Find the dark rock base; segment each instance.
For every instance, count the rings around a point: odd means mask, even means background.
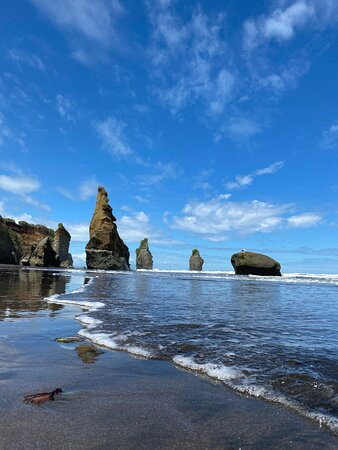
[[[281,276],[281,274],[280,270],[276,269],[268,268],[255,268],[251,267],[241,266],[242,267],[235,268],[235,274],[238,275],[248,275],[269,276]]]
[[[116,270],[129,271],[130,268],[124,257],[121,257],[108,250],[97,250],[91,249],[86,251],[86,262],[88,270],[89,269],[112,270]]]

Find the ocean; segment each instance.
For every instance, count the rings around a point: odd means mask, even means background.
[[[88,272],[74,270],[65,272],[39,271],[48,281],[49,286],[57,281],[59,288],[45,292],[45,304],[54,305],[73,304],[83,309],[76,317],[84,325],[79,334],[99,345],[115,350],[125,351],[144,358],[169,360],[175,365],[218,381],[240,393],[280,403],[338,433],[338,275],[286,274],[282,277],[237,276],[227,272],[149,271],[125,272]],[[6,274],[1,273],[0,285],[4,287]],[[6,308],[9,316],[13,303]],[[34,304],[37,309],[39,305],[34,299]]]

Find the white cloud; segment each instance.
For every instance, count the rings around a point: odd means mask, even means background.
[[[237,117],[238,118],[233,118],[226,124],[224,128],[227,132],[235,137],[243,138],[245,139],[250,138],[261,132],[261,126],[256,122],[250,119]]]
[[[301,0],[294,3],[285,9],[276,9],[269,18],[268,16],[264,22],[262,31],[265,38],[274,38],[278,40],[287,40],[293,37],[296,29],[304,25],[314,14],[314,9],[312,5],[306,1]]]
[[[134,199],[141,203],[149,203],[149,198],[143,196],[137,195],[133,196]]]
[[[192,15],[185,21],[175,13],[168,2],[162,3],[162,5],[150,3],[149,14],[153,29],[153,35],[152,44],[149,52],[154,71],[154,77],[159,83],[159,87],[155,91],[161,100],[173,113],[177,113],[186,106],[193,103],[201,103],[208,114],[215,115],[221,114],[232,95],[235,84],[235,76],[231,67],[230,56],[227,45],[224,39],[224,31],[225,27],[223,14],[218,14],[214,16],[204,14],[200,9],[196,9]]]
[[[0,175],[0,189],[4,190],[11,193],[21,195],[25,195],[28,193],[35,192],[41,187],[41,183],[37,179],[26,176],[17,175],[15,176],[4,175]]]
[[[314,226],[318,224],[322,221],[322,217],[320,215],[312,213],[305,213],[303,214],[295,215],[288,218],[287,220],[290,227],[299,228],[308,228]]]
[[[258,169],[250,174],[241,176],[241,175],[236,176],[234,181],[226,183],[226,187],[231,190],[236,189],[242,189],[252,184],[255,177],[274,173],[283,168],[285,162],[281,161],[278,161],[262,169]]]
[[[176,179],[182,172],[175,164],[171,163],[163,163],[159,161],[155,163],[148,163],[152,168],[152,173],[144,175],[138,175],[137,179],[140,185],[144,187],[153,186],[163,181],[172,179]]]
[[[100,184],[94,176],[92,177],[88,179],[83,181],[75,191],[71,191],[68,189],[61,187],[57,188],[58,192],[59,192],[67,198],[77,201],[84,201],[92,197],[97,195],[97,189]]]
[[[284,162],[282,161],[278,161],[266,167],[261,169],[258,169],[253,173],[257,176],[259,176],[267,174],[271,174],[276,172],[283,168],[284,164]]]
[[[21,148],[25,148],[24,136],[22,132],[17,133],[12,130],[9,126],[2,112],[0,110],[0,146],[5,145],[6,141],[10,141],[14,142],[20,146]]]
[[[87,223],[73,224],[69,223],[65,223],[64,225],[71,235],[73,241],[87,242],[89,239],[89,224]],[[56,228],[56,223],[55,226]]]
[[[38,191],[41,187],[40,181],[35,178],[23,175],[22,176],[22,171],[13,165],[9,165],[8,168],[12,167],[15,171],[15,175],[0,174],[0,190],[2,190],[18,196],[20,200],[32,205],[32,206],[43,209],[50,212],[50,207],[46,204],[39,201],[31,197],[31,193]],[[3,164],[2,167],[6,167]]]
[[[275,9],[268,15],[263,15],[256,19],[250,19],[245,22],[244,27],[244,47],[248,52],[266,41],[274,39],[278,41],[287,41],[294,37],[296,31],[305,25],[315,14],[315,10],[312,2],[302,0],[298,0],[283,9],[279,8]]]
[[[292,1],[282,1],[282,7],[278,7],[272,10],[268,14],[262,15],[254,19],[248,19],[244,25],[244,46],[245,50],[250,51],[259,46],[272,40],[280,42],[285,42],[290,40],[295,37],[296,33],[308,27],[311,27],[320,30],[334,23],[338,20],[338,3],[334,0],[294,0]]]
[[[320,144],[321,147],[328,150],[332,149],[337,148],[338,144],[338,122],[334,122],[336,123],[331,124],[329,128],[323,132],[322,137]]]
[[[30,0],[34,5],[60,29],[70,35],[71,43],[74,48],[73,55],[77,60],[86,64],[91,60],[100,57],[100,53],[107,51],[110,47],[119,47],[120,43],[120,38],[116,32],[117,22],[120,17],[124,14],[124,8],[119,0],[78,0],[74,1],[70,0],[55,0],[51,1],[39,0]]]
[[[226,183],[226,187],[231,190],[236,189],[240,189],[249,186],[253,181],[253,176],[249,175],[244,175],[246,176],[236,176],[234,181]]]
[[[137,242],[146,237],[147,237],[153,240],[159,237],[159,234],[155,231],[150,223],[150,219],[148,215],[142,211],[134,213],[130,215],[124,215],[117,221],[117,225],[119,233],[121,237],[124,241],[133,242]]]
[[[46,65],[43,61],[38,55],[15,49],[11,49],[8,51],[8,55],[11,60],[17,63],[23,63],[27,64],[32,67],[40,70],[43,71],[46,69]]]
[[[70,98],[67,97],[61,94],[57,94],[56,99],[56,106],[57,110],[61,117],[62,117],[70,121],[74,119],[72,111],[73,109],[73,103]]]
[[[108,118],[102,121],[98,121],[94,123],[94,125],[98,134],[102,140],[105,148],[108,152],[114,156],[120,157],[127,156],[133,153],[132,149],[127,142],[124,134],[124,130],[126,126],[124,123],[113,116],[109,116]]]
[[[242,235],[247,235],[257,233],[265,233],[289,226],[307,227],[317,224],[320,219],[319,216],[314,217],[312,214],[305,214],[298,216],[287,217],[287,214],[291,211],[292,205],[288,204],[277,205],[256,200],[241,202],[229,201],[229,196],[225,195],[219,195],[206,202],[197,201],[188,203],[183,210],[183,217],[174,217],[172,226],[178,229],[191,232],[211,241],[223,241],[228,240],[231,234]]]
[[[309,70],[312,59],[319,55],[313,52],[314,32],[320,33],[329,27],[336,24],[338,20],[338,2],[334,0],[281,0],[272,2],[272,6],[268,12],[257,17],[248,19],[243,25],[243,55],[246,61],[253,89],[253,94],[262,90],[268,90],[270,94],[279,96],[286,91],[295,88],[299,79]],[[305,37],[305,41],[295,47],[289,52],[276,51],[276,43],[285,45],[302,33]]]
[[[30,0],[36,6],[54,22],[59,27],[64,30],[79,33],[87,38],[98,42],[103,45],[108,45],[112,35],[112,24],[114,14],[119,15],[123,12],[123,8],[121,4],[118,0],[113,0],[109,1],[99,0],[94,1],[90,0],[78,0],[74,1],[64,0],[55,0],[51,2],[47,2],[44,0]]]

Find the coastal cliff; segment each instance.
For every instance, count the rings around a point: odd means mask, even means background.
[[[30,224],[23,221],[16,223],[13,219],[0,217],[0,264],[9,264],[44,267],[60,267],[60,262],[63,262],[62,267],[72,267],[72,259],[70,253],[68,253],[70,237],[69,233],[64,228],[61,233],[58,228],[56,233],[51,229],[43,225]],[[67,252],[67,257],[64,256],[64,252]]]
[[[112,209],[109,203],[108,195],[104,187],[100,186],[97,193],[96,205],[89,229],[90,238],[86,246],[86,261],[88,269],[121,270],[130,270],[129,259],[129,250],[119,235],[116,224],[116,219],[112,213]]]
[[[3,221],[7,228],[11,236],[11,239],[15,248],[15,253],[16,265],[20,262],[22,258],[26,257],[31,253],[32,247],[37,245],[41,240],[47,237],[54,238],[54,231],[50,229],[43,225],[30,224],[24,221],[21,221],[17,223],[12,219],[6,217]]]

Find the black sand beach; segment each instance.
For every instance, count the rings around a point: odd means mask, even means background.
[[[73,319],[80,310],[68,306],[60,309],[60,305],[54,308],[42,301],[40,310],[33,308],[23,302],[14,317],[9,314],[0,324],[0,355],[1,360],[0,379],[1,388],[0,447],[6,449],[86,448],[90,449],[111,448],[199,448],[259,449],[265,448],[326,449],[337,448],[337,439],[327,431],[319,428],[317,424],[302,418],[282,407],[236,394],[222,385],[177,368],[165,361],[140,360],[123,353],[106,350],[101,354],[83,352],[77,343],[61,345],[54,341],[56,336],[75,336],[81,325]],[[26,394],[52,390],[60,386],[64,391],[55,401],[39,406],[23,403],[23,398]],[[3,314],[4,306],[3,300],[0,308]]]

